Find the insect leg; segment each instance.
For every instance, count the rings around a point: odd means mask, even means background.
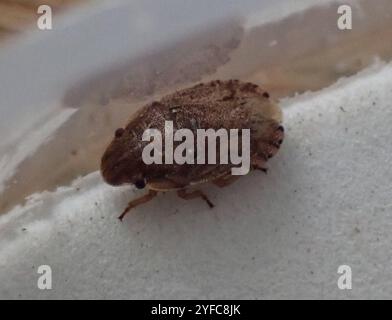
[[[259,168],[257,167],[254,169],[259,170],[265,173],[266,175],[268,172],[268,168],[263,168],[265,167]]]
[[[212,181],[212,183],[221,188],[225,187],[231,184],[236,181],[239,177],[240,176],[228,175],[227,175]]]
[[[149,190],[149,193],[141,197],[131,201],[120,216],[118,217],[121,222],[122,220],[127,213],[133,208],[137,206],[147,202],[154,198],[157,194],[158,192],[153,190]]]
[[[253,156],[251,160],[251,165],[252,169],[263,171],[265,173],[269,172],[268,171],[268,167],[267,169],[265,165],[266,164],[266,160],[263,157],[256,155],[257,156]]]
[[[200,190],[196,190],[189,193],[187,193],[185,189],[181,189],[177,191],[177,195],[181,198],[187,200],[198,198],[200,197],[201,198],[206,201],[210,208],[213,208],[214,206],[213,204],[204,193]]]

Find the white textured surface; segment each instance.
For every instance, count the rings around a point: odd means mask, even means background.
[[[137,209],[121,223],[115,218],[134,195],[129,187],[113,188],[104,184],[97,172],[75,182],[73,186],[34,196],[25,208],[17,208],[0,219],[0,298],[286,298],[392,298],[392,292],[392,168],[391,164],[392,146],[392,66],[386,66],[373,69],[321,92],[285,101],[285,123],[287,136],[280,153],[270,161],[270,174],[255,173],[222,190],[208,185],[205,189],[217,207],[210,211],[202,200],[184,201],[171,194],[164,195]],[[53,268],[53,290],[40,292],[37,287],[37,266],[48,263]],[[351,265],[353,272],[353,290],[341,292],[337,286],[337,267],[342,264]]]

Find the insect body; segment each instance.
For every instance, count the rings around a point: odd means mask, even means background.
[[[221,187],[228,185],[239,177],[231,175],[231,170],[235,165],[231,162],[223,164],[219,162],[202,164],[179,164],[175,163],[167,164],[146,164],[142,157],[143,148],[149,143],[141,139],[146,129],[156,129],[164,133],[166,121],[172,121],[175,130],[187,128],[194,133],[199,129],[250,129],[250,161],[251,169],[266,171],[265,164],[279,149],[284,137],[284,130],[281,125],[282,113],[279,107],[269,99],[269,94],[254,84],[241,82],[237,80],[221,81],[217,80],[175,92],[145,106],[131,118],[126,127],[117,129],[113,140],[108,147],[102,157],[101,164],[101,172],[105,181],[112,185],[133,184],[140,189],[147,187],[150,191],[140,198],[131,201],[120,217],[121,220],[131,208],[148,201],[155,197],[159,191],[177,190],[178,195],[183,199],[203,198],[209,206],[213,207],[212,203],[201,190],[187,191],[188,187],[207,182],[211,182]],[[217,145],[218,154],[222,146]]]

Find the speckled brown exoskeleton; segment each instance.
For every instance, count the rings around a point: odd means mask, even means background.
[[[284,130],[281,124],[282,118],[282,111],[270,98],[269,94],[257,85],[236,80],[221,81],[217,80],[207,83],[201,83],[193,87],[181,90],[163,97],[160,101],[156,101],[146,105],[131,118],[125,128],[120,128],[115,131],[115,137],[102,156],[101,165],[101,172],[105,181],[111,185],[133,184],[140,189],[148,187],[147,194],[130,202],[119,218],[122,219],[129,210],[152,199],[161,191],[177,190],[179,197],[186,199],[191,199],[199,197],[205,200],[210,207],[214,207],[206,195],[198,189],[189,192],[188,188],[207,182],[211,182],[220,187],[226,186],[239,177],[231,175],[232,164],[201,164],[145,164],[142,159],[142,151],[147,142],[142,141],[143,132],[148,128],[152,128],[164,131],[165,120],[173,120],[174,130],[187,128],[194,132],[198,129],[250,129],[250,149],[251,169],[266,171],[266,163],[279,149],[284,137]]]

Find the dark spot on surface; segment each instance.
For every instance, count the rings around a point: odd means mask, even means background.
[[[340,109],[342,112],[346,112],[346,110],[341,106],[340,105]]]
[[[146,185],[146,184],[145,180],[137,180],[135,183],[136,188],[140,189],[144,189]]]
[[[283,132],[285,131],[283,126],[279,126],[278,129],[279,130]]]
[[[263,95],[264,98],[270,98],[270,94],[268,92],[264,92]]]
[[[155,102],[152,102],[151,106],[154,107],[160,107],[161,105],[161,103],[157,101],[153,101]]]
[[[169,107],[170,112],[175,113],[179,111],[180,107],[181,106],[175,105]]]
[[[240,90],[243,91],[254,92],[255,90],[258,86],[249,82],[247,83],[246,83],[242,86]]]
[[[125,130],[122,128],[118,128],[115,132],[115,136],[116,138],[120,138],[123,134]]]
[[[74,149],[71,151],[71,155],[76,156],[78,153],[78,151]]]

